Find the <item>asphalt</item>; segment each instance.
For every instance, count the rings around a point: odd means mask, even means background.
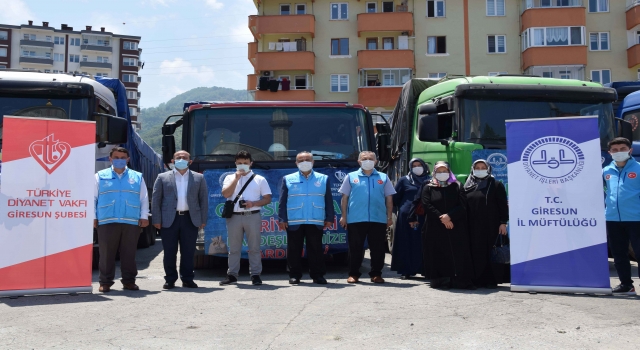
[[[358,349],[505,348],[547,349],[552,348],[637,348],[640,337],[640,302],[636,296],[605,296],[511,293],[507,284],[495,290],[480,289],[475,291],[443,291],[431,289],[423,279],[401,280],[386,267],[384,273],[387,283],[377,286],[365,279],[358,285],[346,284],[347,267],[332,264],[328,267],[327,286],[312,284],[307,275],[301,285],[289,286],[284,263],[266,262],[263,274],[264,285],[257,287],[250,285],[247,267],[243,266],[239,284],[225,287],[217,285],[226,273],[225,266],[195,271],[199,289],[178,288],[168,291],[162,290],[163,278],[161,243],[138,252],[140,291],[123,291],[118,281],[111,293],[98,293],[97,272],[93,275],[94,294],[20,297],[16,299],[0,298],[0,349],[295,349]],[[617,284],[614,267],[610,262],[612,286]],[[634,276],[638,276],[638,266],[634,264]],[[368,259],[361,270],[366,273]]]

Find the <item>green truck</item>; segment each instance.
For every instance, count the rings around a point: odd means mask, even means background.
[[[415,157],[423,159],[431,168],[439,160],[448,161],[460,182],[464,183],[469,174],[473,160],[483,158],[491,163],[497,179],[507,183],[506,133],[505,120],[512,119],[557,118],[590,115],[598,115],[603,164],[611,161],[606,151],[607,142],[617,135],[631,135],[631,124],[615,119],[612,106],[617,97],[615,89],[604,87],[597,83],[574,80],[558,79],[530,76],[500,75],[502,76],[446,77],[439,81],[424,79],[413,79],[405,84],[398,102],[388,123],[377,123],[377,141],[382,170],[394,181],[407,174],[409,170],[408,160]],[[393,234],[393,228],[389,233],[389,249],[392,250]]]

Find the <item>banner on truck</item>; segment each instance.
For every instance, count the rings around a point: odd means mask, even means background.
[[[508,184],[507,167],[508,163],[507,158],[507,154],[506,150],[492,149],[481,149],[472,151],[472,162],[482,159],[487,161],[491,166],[492,174],[496,180],[502,182],[505,186],[506,190],[508,194]]]
[[[0,296],[81,292],[91,292],[95,176],[94,178],[95,139],[96,131],[95,122],[5,116],[3,120],[3,146],[2,183],[0,189]]]
[[[287,238],[286,231],[279,229],[277,225],[278,219],[279,196],[283,177],[298,170],[290,167],[290,169],[252,169],[253,172],[264,177],[268,183],[272,192],[272,203],[263,207],[261,211],[262,221],[261,234],[261,252],[263,259],[286,259]],[[226,176],[235,173],[235,169],[217,169],[204,171],[204,176],[208,186],[209,194],[209,212],[207,224],[205,228],[204,244],[205,254],[224,256],[228,254],[226,219],[221,217],[223,207],[226,200],[221,194],[223,182]],[[334,224],[324,232],[323,238],[324,254],[330,254],[347,252],[348,246],[346,232],[338,223],[341,216],[340,203],[341,195],[338,191],[344,179],[349,172],[357,170],[354,168],[314,168],[314,171],[328,176],[332,193],[335,212]],[[246,240],[243,240],[242,258],[248,258]]]
[[[516,120],[506,120],[509,182],[511,186],[509,195],[511,258],[511,291],[601,293],[610,294],[609,272],[602,186],[600,144],[597,117],[571,117],[567,118]]]

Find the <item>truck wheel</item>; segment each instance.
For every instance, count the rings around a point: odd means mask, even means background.
[[[387,234],[386,232],[387,240],[387,249],[388,253],[392,254],[393,252],[393,247],[395,231],[396,227],[397,218],[396,213],[392,214],[393,225],[391,227],[387,228]]]

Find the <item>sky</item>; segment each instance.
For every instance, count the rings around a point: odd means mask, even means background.
[[[141,94],[140,104],[142,108],[154,107],[181,93],[197,87],[217,86],[238,89],[246,89],[247,74],[253,74],[253,68],[247,58],[247,45],[253,38],[248,28],[248,16],[257,12],[252,0],[52,0],[6,0],[0,12],[0,23],[14,25],[27,24],[28,19],[41,26],[42,21],[48,21],[50,26],[57,28],[63,23],[82,31],[88,24],[95,28],[105,27],[107,31],[117,34],[140,36],[144,67],[140,72],[142,82],[139,87]]]

